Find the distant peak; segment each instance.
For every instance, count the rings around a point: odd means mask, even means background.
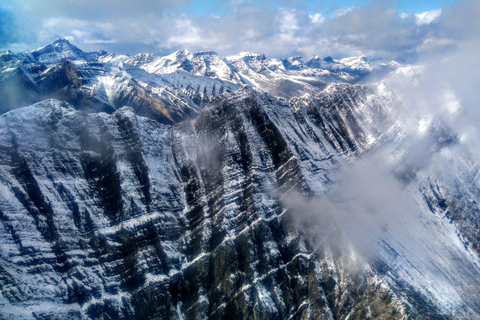
[[[216,52],[212,51],[198,51],[193,54],[195,57],[204,56],[213,55],[217,55]]]
[[[83,52],[83,51],[76,46],[74,45],[68,40],[62,37],[56,40],[46,47],[51,46],[52,46],[56,48],[60,48],[70,50],[72,50],[78,53]]]
[[[131,57],[132,59],[141,60],[153,60],[158,55],[151,53],[141,52],[143,53],[140,53],[136,54]],[[107,52],[102,50],[101,50],[98,52]]]
[[[179,49],[181,50],[177,50],[174,54],[174,55],[179,56],[185,56],[190,54],[190,52],[186,49]]]
[[[83,52],[83,51],[71,43],[66,39],[62,37],[60,38],[59,38],[53,42],[43,47],[38,48],[32,51],[33,52],[37,52],[47,50],[51,50],[53,49],[57,51],[60,49],[61,50],[67,49],[72,50],[78,53],[79,52]]]
[[[292,61],[300,60],[304,59],[300,56],[297,55],[293,56],[292,56],[287,59],[287,60]]]
[[[364,55],[359,57],[361,58],[361,59],[365,61],[368,60],[380,60],[383,58],[379,57],[374,57],[370,55]]]
[[[39,62],[47,64],[56,64],[65,60],[72,60],[85,59],[86,55],[83,51],[74,45],[71,44],[67,39],[63,38],[59,38],[53,42],[43,47],[38,48],[32,51],[28,52],[32,58],[37,59]]]
[[[360,60],[367,62],[381,60],[385,60],[381,57],[374,57],[370,55],[366,54],[368,55],[363,55],[356,57]]]
[[[264,54],[260,54],[249,52],[242,52],[232,55],[226,57],[227,60],[233,60],[246,59],[244,58],[250,59],[254,59],[265,60],[266,58]]]
[[[52,43],[52,44],[63,43],[68,44],[72,44],[65,38],[61,37],[59,38]]]

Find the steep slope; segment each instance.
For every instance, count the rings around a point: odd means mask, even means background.
[[[385,141],[397,141],[395,147],[402,148],[401,127],[393,119],[396,103],[368,86],[329,85],[316,96],[306,95],[288,102],[247,88],[217,98],[193,120],[174,126],[166,126],[147,118],[136,116],[132,108],[122,108],[110,115],[103,113],[90,114],[78,111],[66,103],[52,100],[9,112],[0,117],[0,240],[2,244],[0,254],[1,316],[12,319],[159,318],[302,318],[335,319],[357,318],[398,319],[406,317],[430,319],[453,318],[469,319],[479,314],[479,267],[476,242],[475,215],[465,213],[478,204],[467,199],[453,202],[452,192],[464,192],[451,180],[414,167],[416,176],[399,189],[395,210],[389,217],[377,216],[378,225],[366,225],[369,212],[380,208],[334,192],[339,178],[336,173],[352,163],[361,164]],[[451,149],[452,153],[434,153],[438,157],[448,154],[456,169],[451,171],[458,184],[469,177],[470,164]],[[336,201],[326,206],[324,196],[344,200],[346,211],[335,209]],[[465,185],[473,199],[477,198],[477,182]]]
[[[65,104],[52,100],[6,114],[2,120],[2,196],[1,205],[2,233],[2,313],[3,317],[78,318],[104,316],[118,318],[207,317],[222,318],[227,314],[258,318],[298,316],[324,318],[362,311],[354,301],[362,301],[373,308],[384,305],[403,310],[399,301],[381,302],[393,295],[385,284],[364,276],[337,275],[351,285],[344,289],[332,279],[324,283],[324,274],[341,273],[342,266],[320,266],[305,239],[287,220],[288,213],[276,194],[274,189],[287,190],[295,187],[311,193],[300,168],[279,131],[261,108],[261,102],[250,92],[246,92],[207,110],[192,123],[170,128],[133,114],[132,109],[124,108],[109,116],[105,114],[85,115]],[[326,158],[324,166],[331,167],[333,161]]]

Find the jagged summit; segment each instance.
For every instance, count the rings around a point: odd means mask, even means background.
[[[0,55],[10,55],[14,53],[12,51],[7,49],[8,50],[0,50]]]
[[[85,59],[87,58],[87,54],[77,47],[70,43],[66,38],[60,38],[48,45],[34,50],[27,53],[30,56],[36,60],[41,63],[50,64],[56,64],[65,60],[74,60]]]
[[[354,71],[360,71],[358,72],[368,73],[374,71],[379,71],[383,69],[398,69],[401,65],[395,61],[392,61],[377,57],[373,57],[369,55],[364,55],[362,56],[352,57],[341,59],[340,58],[339,62]]]
[[[63,37],[59,37],[58,39],[51,43],[53,44],[51,45],[62,44],[73,46],[72,45],[70,42],[70,41]]]
[[[254,53],[250,52],[240,52],[240,53],[227,56],[226,59],[229,60],[233,60],[246,59],[244,58],[250,59],[255,58],[253,59],[265,60],[266,58],[267,57],[263,54]]]

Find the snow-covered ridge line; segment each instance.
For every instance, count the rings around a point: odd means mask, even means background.
[[[336,59],[329,57],[322,58],[316,55],[311,57],[304,58],[299,56],[295,56],[279,59],[274,59],[268,58],[263,54],[248,52],[243,52],[223,57],[218,55],[215,51],[204,51],[190,52],[185,49],[178,50],[168,55],[163,56],[153,53],[141,53],[131,56],[122,55],[111,53],[101,50],[93,52],[84,52],[64,38],[60,38],[50,44],[20,55],[26,56],[43,63],[50,64],[54,64],[66,59],[91,61],[101,57],[108,56],[114,59],[129,63],[147,63],[156,60],[168,62],[174,62],[179,59],[188,58],[189,60],[197,58],[202,59],[202,57],[213,58],[228,62],[235,62],[241,60],[253,60],[265,61],[272,66],[279,63],[286,69],[310,68],[315,69],[321,68],[335,72],[341,71],[350,72],[354,71],[361,72],[366,72],[379,69],[383,67],[397,68],[401,65],[394,61],[366,55]]]
[[[85,52],[73,45],[67,39],[60,39],[46,46],[24,53],[14,54],[10,52],[0,53],[0,93],[3,98],[0,102],[0,114],[15,108],[35,103],[47,98],[59,98],[73,104],[77,108],[86,108],[92,112],[105,111],[110,113],[126,105],[133,107],[138,114],[152,118],[166,124],[177,123],[195,114],[216,97],[223,94],[235,91],[246,84],[257,91],[267,92],[277,97],[289,99],[307,94],[316,95],[329,84],[340,83],[359,83],[375,77],[382,77],[401,66],[397,62],[365,56],[337,60],[315,56],[310,58],[292,57],[285,59],[270,59],[261,54],[245,53],[222,57],[211,51],[204,51],[191,53],[186,50],[180,50],[165,56],[146,53],[130,56],[120,55],[103,51]]]

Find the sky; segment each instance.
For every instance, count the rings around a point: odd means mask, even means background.
[[[260,1],[238,0],[164,0],[160,1],[142,0],[0,0],[0,48],[20,52],[28,51],[52,42],[62,36],[85,51],[104,50],[124,54],[147,52],[166,54],[184,48],[190,51],[209,50],[225,55],[246,51],[265,54],[269,57],[276,58],[298,55],[308,57],[315,55],[338,58],[365,54],[394,59],[400,61],[413,61],[423,56],[449,50],[465,37],[479,33],[480,0],[444,0],[420,1],[406,0],[388,1],[372,0],[348,1],[264,0]]]

